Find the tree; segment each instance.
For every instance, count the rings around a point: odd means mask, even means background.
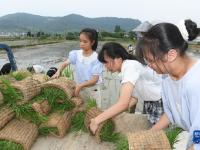
[[[117,33],[122,31],[120,25],[116,25],[114,31],[115,32]]]

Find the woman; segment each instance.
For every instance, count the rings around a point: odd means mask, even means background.
[[[165,112],[158,122],[152,127],[152,130],[160,130],[166,127],[171,123],[177,125],[185,130],[189,131],[190,135],[188,143],[188,149],[200,150],[200,145],[193,142],[192,139],[195,139],[195,134],[193,137],[193,132],[197,132],[194,130],[200,130],[200,121],[199,117],[200,113],[200,91],[199,93],[200,85],[199,75],[200,73],[200,64],[198,60],[187,55],[186,50],[188,49],[188,45],[181,34],[177,26],[169,23],[161,23],[152,27],[138,43],[136,51],[141,60],[146,62],[149,66],[159,74],[164,74],[164,78],[162,82],[162,98],[164,106],[164,112]]]
[[[140,100],[151,101],[152,103],[153,109],[150,108],[151,111],[149,113],[152,119],[153,123],[154,123],[158,120],[162,113],[162,105],[160,89],[161,89],[161,79],[149,68],[144,66],[136,60],[133,56],[129,54],[124,47],[117,43],[112,42],[110,43],[106,43],[102,48],[98,56],[99,61],[103,63],[108,70],[112,72],[121,72],[121,81],[122,87],[121,85],[120,95],[118,99],[118,102],[106,110],[101,114],[95,118],[91,120],[90,128],[93,133],[95,133],[100,123],[115,116],[124,111],[131,105],[136,105],[137,101],[133,98],[135,97]]]

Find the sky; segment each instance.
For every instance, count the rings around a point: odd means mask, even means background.
[[[30,13],[43,16],[65,16],[71,14],[79,14],[89,18],[104,17],[112,17],[127,18],[138,19],[143,22],[144,21],[151,21],[158,20],[168,22],[176,23],[183,19],[191,19],[197,23],[200,27],[200,0],[136,0],[78,0],[1,0],[0,5],[0,17],[5,15],[20,12]]]

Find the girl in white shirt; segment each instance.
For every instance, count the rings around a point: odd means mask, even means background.
[[[138,102],[132,97],[135,97],[150,101],[159,101],[161,98],[160,87],[161,89],[161,79],[150,69],[150,72],[145,70],[149,69],[145,67],[135,59],[133,55],[128,54],[128,53],[124,47],[117,43],[112,42],[110,43],[106,43],[102,48],[98,56],[99,61],[103,63],[108,70],[112,72],[120,72],[122,77],[121,81],[122,87],[121,85],[120,95],[117,103],[116,103],[101,114],[98,116],[92,119],[91,120],[90,128],[93,133],[95,133],[99,126],[99,124],[106,120],[111,118],[126,110],[130,105],[134,105]],[[157,117],[159,118],[159,114]]]

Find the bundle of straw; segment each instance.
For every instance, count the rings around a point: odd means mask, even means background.
[[[129,133],[128,136],[129,150],[153,150],[158,149],[167,150],[171,150],[171,148],[168,140],[167,137],[163,131],[158,131],[148,130],[146,131],[142,131],[133,133]]]
[[[29,77],[25,79],[11,84],[15,90],[20,91],[21,94],[22,92],[23,98],[24,101],[28,101],[35,97],[36,96],[41,92],[41,86],[38,81],[34,80],[30,77]]]
[[[31,123],[23,121],[21,121],[14,119],[5,126],[0,132],[0,139],[3,140],[11,141],[22,145],[24,149],[25,150],[30,150],[30,149],[32,145],[36,139],[38,134],[38,130],[37,126]]]
[[[1,108],[0,109],[0,131],[11,119],[12,121],[13,116],[14,118],[14,114],[13,110],[6,106],[5,106]]]
[[[52,113],[49,117],[48,121],[40,125],[40,129],[39,130],[41,134],[42,132],[42,131],[47,129],[48,127],[49,129],[49,130],[57,128],[56,129],[58,130],[53,130],[53,132],[50,131],[50,133],[48,133],[57,137],[64,137],[66,133],[69,129],[71,124],[72,112],[68,111],[63,114],[59,113]]]
[[[33,74],[32,77],[32,79],[37,81],[41,84],[46,82],[50,79],[49,78],[47,75],[43,74]]]
[[[50,112],[51,108],[51,107],[48,102],[48,100],[44,100],[39,102],[35,102],[32,104],[32,108],[37,112],[42,115],[46,115]]]
[[[57,79],[50,80],[47,82],[43,84],[43,88],[48,87],[54,87],[64,91],[68,98],[68,99],[72,98],[72,97],[74,94],[75,86],[75,82],[71,80],[67,79],[69,78],[63,77],[61,77]]]
[[[109,136],[112,138],[113,138],[115,137],[107,134],[111,134],[114,133],[114,122],[112,120],[108,120],[103,122],[99,125],[99,127],[96,132],[95,134],[96,140],[99,144],[102,141],[113,141],[116,139],[110,139]],[[89,109],[86,114],[85,120],[85,124],[86,128],[90,131],[90,123],[91,119],[96,117],[97,116],[103,112],[99,109],[95,107],[94,107],[90,109]]]

